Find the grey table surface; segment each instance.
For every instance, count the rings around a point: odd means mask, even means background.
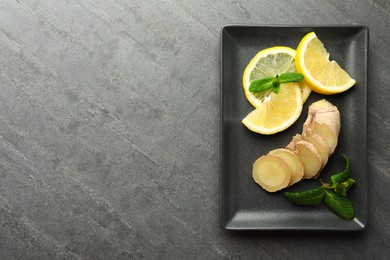
[[[387,259],[390,255],[390,197],[388,192],[390,184],[389,145],[390,134],[389,91],[390,2],[385,0],[353,1],[278,1],[213,1],[209,0],[195,1],[163,0],[140,1],[106,0],[31,1],[9,0],[0,3],[0,259],[271,259],[354,258]],[[246,24],[263,24],[366,25],[370,31],[368,111],[368,130],[369,218],[367,228],[361,232],[229,232],[219,228],[219,206],[220,30],[223,24]]]

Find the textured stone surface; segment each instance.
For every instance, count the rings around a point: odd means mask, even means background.
[[[390,218],[388,188],[390,184],[390,144],[389,85],[390,5],[387,0],[351,1],[185,1],[173,0],[157,1],[92,0],[46,1],[42,0],[26,1],[0,1],[0,259],[263,259],[284,258],[299,259],[326,258],[331,253],[335,260],[353,256],[358,258],[385,259],[390,256]],[[370,31],[368,145],[370,184],[369,219],[367,230],[360,233],[245,232],[237,233],[222,231],[218,224],[219,115],[219,35],[222,25],[233,23],[258,24],[356,24],[369,26]]]

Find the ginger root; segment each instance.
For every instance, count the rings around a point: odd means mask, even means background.
[[[285,149],[281,148],[270,151],[268,154],[257,159],[253,166],[253,177],[256,183],[271,193],[287,187],[303,179],[317,178],[327,162],[329,156],[333,154],[338,142],[338,137],[340,130],[340,115],[336,106],[324,99],[310,104],[308,117],[303,126],[303,131],[302,135],[298,134],[294,136],[291,142],[287,145]]]

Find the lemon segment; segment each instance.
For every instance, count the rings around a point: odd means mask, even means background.
[[[329,61],[329,54],[326,50],[322,42],[319,40],[314,32],[310,32],[302,39],[298,46],[296,54],[296,68],[298,72],[303,74],[305,78],[304,81],[315,92],[323,94],[335,94],[343,92],[352,87],[356,82],[347,72],[338,65],[336,61]]]
[[[283,131],[293,124],[299,117],[302,111],[303,102],[302,93],[299,83],[288,83],[286,84],[281,84],[278,94],[272,92],[266,97],[264,99],[257,108],[246,116],[241,122],[250,130],[257,133],[268,135]]]

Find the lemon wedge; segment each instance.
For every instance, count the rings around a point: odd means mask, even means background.
[[[310,32],[302,39],[298,46],[296,54],[296,68],[298,72],[303,74],[305,78],[304,82],[309,85],[312,90],[318,93],[330,95],[331,94],[335,94],[343,92],[351,88],[356,82],[355,80],[351,78],[349,74],[337,64],[337,62],[329,60],[329,54],[326,50],[322,42],[318,38],[314,32]]]

